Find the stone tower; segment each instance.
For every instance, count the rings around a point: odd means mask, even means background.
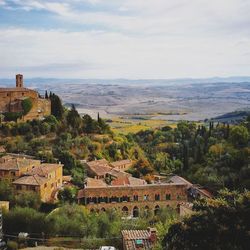
[[[23,88],[23,75],[19,74],[17,74],[16,77],[16,88]]]

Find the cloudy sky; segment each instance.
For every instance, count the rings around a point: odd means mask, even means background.
[[[180,78],[186,77],[241,76],[250,75],[250,0],[59,0],[0,0],[0,78],[13,78],[16,73],[23,73],[27,77],[90,78]]]

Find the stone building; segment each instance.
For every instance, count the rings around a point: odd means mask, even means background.
[[[16,193],[21,193],[29,191],[33,191],[39,194],[43,202],[48,202],[53,201],[56,192],[62,185],[62,181],[63,177],[62,174],[62,170],[63,166],[60,164],[50,164],[44,163],[39,166],[35,167],[30,171],[26,173],[22,176],[13,182],[14,189]]]
[[[40,160],[28,159],[24,157],[16,157],[8,155],[7,155],[0,158],[0,180],[4,180],[13,181],[15,180],[27,172],[29,172],[33,168],[40,165]]]
[[[148,211],[152,211],[156,214],[161,208],[165,208],[169,206],[177,209],[180,203],[187,201],[187,186],[184,184],[172,184],[168,183],[156,184],[147,184],[139,179],[140,183],[118,183],[121,185],[103,185],[100,179],[91,183],[86,183],[85,187],[78,192],[78,203],[86,206],[90,211],[104,211],[108,209],[114,208],[122,212],[124,215],[129,216],[138,217],[140,213],[143,213]]]
[[[63,177],[63,165],[59,164],[54,164],[42,163],[38,160],[27,158],[23,156],[18,156],[8,155],[0,158],[0,180],[6,180],[12,182],[14,189],[16,193],[20,193],[29,191],[33,191],[40,194],[41,200],[47,202],[52,201],[55,194],[62,185]]]
[[[23,110],[22,105],[22,101],[28,98],[30,99],[32,103],[32,107],[30,111],[19,120],[25,121],[35,119],[39,119],[43,118],[43,117],[51,114],[51,104],[50,100],[46,99],[40,97],[37,91],[30,89],[24,87],[23,79],[23,75],[19,74],[17,75],[16,76],[16,87],[14,88],[0,88],[0,113],[15,112],[22,112]]]
[[[152,228],[148,228],[147,230],[122,230],[123,249],[126,250],[152,250],[157,240],[157,238],[156,229]]]
[[[128,168],[132,167],[132,161],[128,159],[123,160],[117,161],[110,163],[111,167],[116,168],[116,169],[124,171],[130,169]]]

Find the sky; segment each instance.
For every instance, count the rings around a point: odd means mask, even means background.
[[[26,78],[38,77],[69,78],[116,78],[139,79],[163,79],[191,77],[196,78],[238,76],[250,76],[250,0],[59,0],[0,0],[0,78],[14,78],[16,73],[23,73]]]

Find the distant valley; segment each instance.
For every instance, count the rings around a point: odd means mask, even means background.
[[[98,111],[103,118],[111,118],[115,116],[133,117],[138,116],[146,116],[150,119],[165,120],[192,120],[196,121],[214,117],[238,110],[250,110],[250,79],[246,77],[244,78],[232,78],[220,79],[216,78],[199,80],[192,79],[170,80],[92,80],[73,80],[51,79],[26,79],[26,86],[38,90],[42,95],[46,90],[54,92],[62,98],[64,104],[68,106],[74,103],[80,113],[87,113],[95,117]],[[1,79],[0,86],[9,86],[14,85],[14,81]]]

